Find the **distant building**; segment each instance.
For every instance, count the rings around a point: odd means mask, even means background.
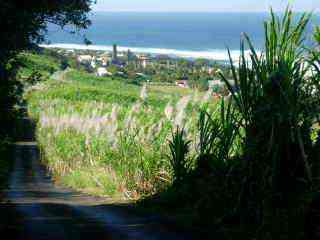
[[[91,55],[79,55],[77,59],[78,61],[78,62],[82,63],[86,62],[87,63],[91,62],[93,58]]]
[[[106,67],[108,64],[108,62],[106,58],[102,58],[101,61],[101,66],[102,66]]]
[[[99,67],[97,70],[96,75],[99,76],[103,76],[107,75],[111,76],[113,74],[109,72],[108,72],[106,68],[102,67]]]
[[[125,64],[126,61],[122,58],[126,56],[125,55],[124,53],[120,53],[120,55],[117,50],[117,45],[115,44],[114,43],[113,48],[112,55],[111,64],[115,65],[119,67],[123,67],[127,64]],[[120,58],[121,56],[121,60]]]
[[[112,64],[121,68],[122,68],[126,65],[125,61],[119,60],[120,59],[116,60],[112,60],[111,64],[112,62]]]
[[[217,79],[218,80],[209,80],[208,83],[208,87],[213,89],[219,87],[219,88],[224,86],[225,85],[221,80]]]
[[[98,58],[97,59],[98,64],[99,64],[104,67],[108,66],[108,63],[112,61],[111,60],[108,56],[101,56]]]
[[[117,52],[117,57],[119,58],[123,58],[127,57],[127,53],[123,52]]]
[[[139,77],[146,78],[147,76],[145,74],[141,73],[136,73],[136,76]]]
[[[152,59],[152,58],[147,55],[141,54],[143,55],[139,55],[138,57],[138,61],[140,65],[144,68],[145,68],[151,63]]]
[[[158,55],[156,57],[157,62],[161,65],[163,65],[169,68],[170,66],[170,61],[171,59],[168,55],[162,54]]]
[[[176,86],[187,88],[189,85],[188,84],[188,80],[177,80],[176,82]]]
[[[130,50],[131,49],[128,49],[127,54],[127,61],[128,63],[134,59],[134,55],[133,54]]]
[[[117,61],[118,59],[117,45],[115,43],[113,46],[112,59],[112,61]]]

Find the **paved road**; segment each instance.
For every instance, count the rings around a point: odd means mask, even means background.
[[[175,228],[161,222],[157,216],[144,214],[145,215],[137,215],[130,207],[118,205],[106,204],[106,199],[94,197],[79,193],[63,187],[55,185],[39,162],[39,151],[36,144],[33,140],[32,134],[27,132],[23,138],[29,141],[17,142],[14,147],[14,162],[12,171],[8,183],[8,187],[4,192],[4,200],[0,205],[0,239],[21,239],[25,240],[50,239],[58,240],[63,239],[140,239],[159,239],[163,240],[176,239],[192,239],[191,235],[184,232],[180,232]],[[27,126],[29,120],[25,119]],[[29,121],[29,127],[33,125]]]

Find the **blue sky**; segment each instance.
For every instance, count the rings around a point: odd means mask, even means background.
[[[93,11],[145,11],[178,12],[215,12],[215,11],[222,12],[227,12],[231,11],[236,12],[252,11],[259,12],[268,10],[269,6],[272,6],[277,11],[283,10],[290,1],[295,11],[303,11],[307,10],[320,11],[320,0],[296,0],[292,1],[288,0],[97,0],[97,4],[93,6]]]

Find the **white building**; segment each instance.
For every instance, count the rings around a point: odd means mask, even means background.
[[[217,79],[215,80],[209,80],[208,83],[209,88],[220,87],[224,86],[224,82],[220,81],[222,80]]]
[[[87,62],[91,62],[93,58],[91,55],[79,55],[77,59],[79,63],[80,61],[80,63]]]
[[[142,73],[136,73],[136,76],[139,77],[146,79],[147,77],[148,76]]]
[[[106,75],[110,76],[113,74],[109,72],[108,72],[106,68],[102,67],[99,67],[96,72],[96,75],[99,76],[105,76]]]
[[[188,81],[186,80],[177,80],[176,82],[176,86],[183,87],[183,88],[187,88],[189,85],[188,86]]]
[[[103,55],[104,56],[99,56],[101,57],[97,58],[98,65],[99,63],[100,65],[105,67],[108,66],[108,63],[111,62],[111,58],[107,56]]]
[[[138,60],[143,68],[146,68],[148,64],[149,65],[151,62],[151,58],[148,56],[144,54],[139,54],[141,55],[137,55]]]
[[[90,64],[92,68],[96,68],[96,63],[94,59],[93,58]]]

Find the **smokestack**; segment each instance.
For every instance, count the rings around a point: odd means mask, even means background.
[[[117,46],[115,43],[113,46],[113,55],[112,56],[113,60],[117,60]]]

